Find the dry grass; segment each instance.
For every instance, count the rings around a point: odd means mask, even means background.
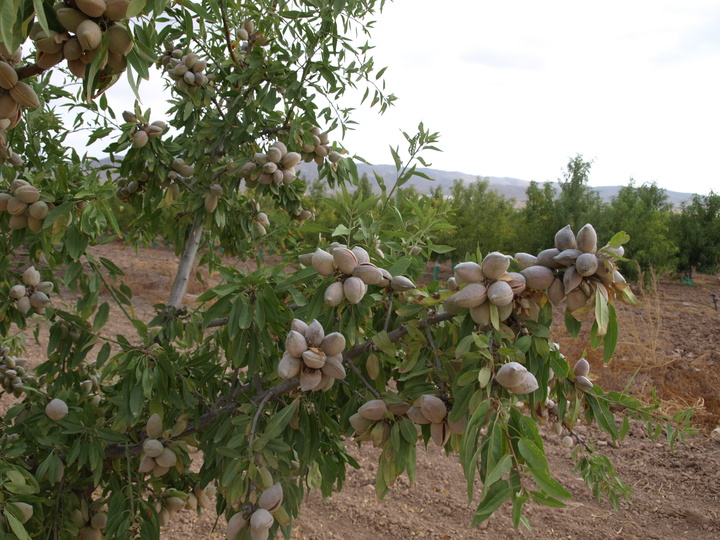
[[[586,323],[578,340],[573,340],[564,328],[557,328],[562,350],[569,359],[579,358],[585,350],[595,380],[603,389],[620,391],[632,380],[629,391],[649,403],[654,390],[661,402],[660,411],[670,415],[694,407],[693,424],[707,430],[714,428],[720,423],[720,372],[717,368],[718,320],[716,313],[698,301],[705,294],[701,284],[694,290],[653,275],[644,289],[636,290],[639,302],[637,306],[616,305],[620,335],[614,358],[608,366],[603,363],[602,348],[592,351],[589,346],[589,331],[592,320]]]

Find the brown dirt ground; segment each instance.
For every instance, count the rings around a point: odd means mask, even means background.
[[[363,468],[349,470],[344,490],[324,501],[316,491],[308,496],[291,537],[297,540],[353,539],[360,540],[426,538],[430,539],[523,538],[539,535],[549,538],[624,539],[720,538],[720,442],[705,435],[720,422],[720,313],[714,310],[709,293],[720,293],[720,276],[696,276],[692,287],[666,278],[657,281],[656,292],[639,295],[639,307],[618,306],[621,336],[615,360],[608,366],[602,366],[602,352],[592,351],[588,356],[596,382],[606,389],[622,389],[637,370],[631,391],[647,398],[655,386],[667,412],[675,412],[691,406],[697,407],[696,424],[704,431],[671,453],[666,444],[649,440],[639,424],[634,424],[628,437],[616,447],[606,441],[603,435],[592,428],[580,427],[614,463],[623,481],[635,491],[632,504],[622,503],[616,513],[606,500],[596,501],[580,479],[573,475],[570,452],[559,445],[555,435],[544,433],[551,470],[575,498],[564,508],[547,508],[529,504],[525,510],[533,530],[513,530],[506,506],[479,527],[471,528],[473,509],[467,505],[465,482],[457,456],[445,456],[434,446],[418,451],[418,481],[412,486],[403,475],[383,502],[375,499],[374,479],[378,450],[348,442],[348,448]],[[95,255],[110,258],[131,276],[135,313],[140,319],[149,320],[153,314],[152,304],[167,300],[177,259],[171,251],[161,247],[140,251],[139,255],[119,243],[93,248]],[[182,539],[224,538],[224,521],[210,515],[198,516],[182,511],[164,533],[163,538]],[[587,328],[576,342],[560,327],[553,330],[567,358],[576,358],[587,348]],[[133,334],[132,328],[121,316],[111,317],[105,335]],[[193,280],[185,300],[191,302],[206,286]],[[40,346],[28,343],[28,354],[37,358],[44,354],[43,331]],[[441,278],[449,276],[449,267],[442,266]]]

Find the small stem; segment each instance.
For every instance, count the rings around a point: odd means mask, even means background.
[[[573,429],[570,429],[569,432],[577,438],[578,442],[579,442],[585,447],[587,451],[592,453],[593,451],[592,449],[583,437]]]
[[[248,446],[249,451],[252,451],[252,445],[254,441],[257,425],[259,418],[266,403],[273,397],[272,393],[268,392],[266,396],[260,401],[258,408],[253,418],[251,430],[248,440]]]
[[[438,374],[442,373],[443,369],[440,356],[437,349],[431,332],[430,327],[424,324],[426,335],[430,346],[433,352],[435,357],[435,361],[438,372]],[[440,377],[439,382],[440,390],[442,394],[446,394],[446,385],[444,380]]]
[[[90,261],[86,256],[86,259],[91,267],[101,280],[107,289],[110,294],[113,298],[118,306],[123,312],[129,321],[133,321],[134,319],[127,311],[122,303],[117,297],[113,289],[102,274],[102,273],[94,262]]]
[[[167,306],[169,308],[174,308],[179,309],[188,286],[190,273],[198,250],[203,230],[203,223],[200,217],[196,216],[191,230],[188,236],[188,241],[179,264],[176,276]]]
[[[384,326],[384,331],[388,332],[387,331],[389,327],[392,311],[393,301],[394,295],[394,291],[392,291],[388,297],[388,299],[389,303]]]
[[[227,47],[231,58],[234,64],[240,64],[235,54],[231,39],[229,27],[227,19],[227,14],[226,10],[225,1],[220,1],[219,3],[221,10],[222,14],[223,24]]]
[[[350,368],[360,379],[365,385],[372,394],[377,398],[381,398],[381,393],[374,388],[370,383],[362,374],[355,364],[351,360],[347,363]]]
[[[134,504],[134,497],[132,479],[131,454],[129,450],[128,445],[125,445],[125,449],[126,461],[128,472],[128,485],[130,493],[129,492],[130,511],[131,515],[135,517]]]

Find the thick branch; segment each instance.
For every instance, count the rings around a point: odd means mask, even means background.
[[[229,396],[224,400],[226,404],[202,415],[199,422],[189,424],[183,432],[173,437],[173,439],[179,439],[208,428],[220,415],[234,411],[238,405],[237,401],[242,394],[251,388],[251,383],[239,387]],[[288,379],[264,391],[259,392],[251,398],[251,402],[261,404],[260,412],[265,403],[295,389],[299,386],[299,379]],[[126,451],[138,456],[142,451],[142,447],[145,436],[138,443],[131,445],[110,445],[106,448],[105,455],[108,459],[123,457]],[[352,348],[344,353],[343,358],[353,368],[352,359],[370,350],[373,345],[372,339],[367,341]],[[448,313],[443,313],[427,319],[424,324],[430,326],[452,319],[455,315]],[[406,326],[402,325],[387,334],[391,342],[396,342],[408,333]]]
[[[199,246],[203,230],[203,223],[201,217],[196,216],[193,226],[188,236],[188,241],[179,264],[176,276],[167,306],[175,308],[180,308],[189,282],[189,277]]]
[[[239,386],[228,399],[229,403],[205,414],[201,416],[200,421],[196,423],[190,423],[183,432],[171,438],[173,439],[180,439],[197,432],[206,429],[211,426],[218,416],[233,411],[238,405],[237,400],[241,394],[250,389],[250,384]],[[292,390],[299,386],[299,379],[288,379],[252,397],[251,401],[257,403],[265,401],[266,402]],[[106,448],[105,453],[106,458],[119,458],[125,455],[126,450],[132,454],[139,455],[142,451],[143,443],[146,437],[143,437],[138,443],[131,445],[110,445]]]
[[[40,74],[46,70],[35,64],[29,64],[16,69],[17,75],[20,80],[26,79]]]

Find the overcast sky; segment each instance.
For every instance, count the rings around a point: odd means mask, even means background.
[[[632,176],[638,184],[655,180],[662,187],[676,191],[706,193],[720,190],[720,4],[717,0],[662,0],[648,1],[522,0],[495,2],[472,0],[398,0],[387,4],[373,34],[377,66],[390,66],[385,74],[388,89],[399,97],[395,107],[379,117],[373,108],[361,107],[355,118],[361,126],[343,142],[348,149],[374,163],[391,163],[388,146],[402,143],[401,130],[413,133],[419,121],[442,135],[438,146],[444,151],[426,155],[435,168],[485,176],[504,176],[537,181],[558,179],[568,159],[578,153],[594,161],[590,176],[591,185],[625,185]],[[160,102],[145,101],[160,112]],[[110,96],[125,94],[119,87]]]

